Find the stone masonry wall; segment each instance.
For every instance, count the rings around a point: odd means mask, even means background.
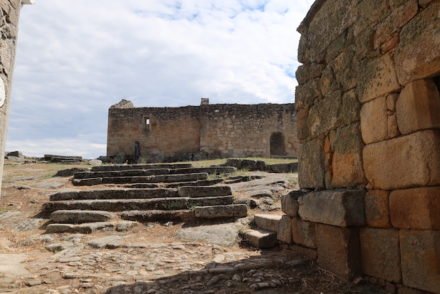
[[[293,104],[286,104],[282,105],[274,104],[242,105],[224,104],[222,105],[213,105],[201,107],[201,150],[207,153],[217,153],[225,157],[270,156],[270,139],[273,133],[280,132],[284,135],[285,155],[296,156],[297,154],[298,143],[296,137],[294,106]]]
[[[172,108],[110,108],[109,112],[108,129],[107,152],[107,156],[114,156],[118,155],[131,156],[134,152],[134,145],[137,140],[141,144],[141,156],[147,158],[151,161],[159,161],[176,156],[176,157],[199,152],[200,144],[200,134],[199,107],[193,107]],[[146,120],[149,119],[150,125],[148,126]]]
[[[0,0],[0,79],[1,77],[0,86],[0,96],[5,98],[4,103],[0,107],[0,179],[2,179],[3,174],[4,156],[6,137],[9,105],[10,104],[11,84],[15,58],[15,51],[17,39],[19,13],[21,6],[21,0]],[[0,181],[0,190],[1,188],[1,180]]]
[[[402,293],[419,293],[416,289],[440,294],[440,50],[440,0],[428,0],[322,0],[316,1],[298,30],[302,34],[297,57],[302,64],[297,71],[296,105],[298,136],[302,144],[299,159],[299,179],[301,188],[315,191],[301,196],[289,196],[289,207],[300,206],[297,210],[289,212],[294,242],[317,250],[319,264],[345,278],[351,278],[362,274],[387,285],[388,289]]]
[[[129,158],[134,152],[134,145],[137,140],[140,144],[142,157],[150,161],[163,161],[226,157],[251,156],[270,156],[270,141],[272,134],[281,132],[286,156],[297,156],[298,143],[296,137],[294,104],[261,104],[255,105],[219,104],[170,108],[135,108],[129,103],[124,102],[109,108],[107,155],[111,157],[122,155]]]

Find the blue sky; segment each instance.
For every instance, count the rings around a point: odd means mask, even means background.
[[[38,0],[35,5],[23,7],[21,16],[7,145],[7,150],[21,150],[27,155],[39,156],[45,153],[78,154],[90,158],[105,154],[108,107],[123,98],[131,99],[136,106],[171,106],[198,105],[201,97],[209,97],[212,103],[287,103],[293,101],[295,84],[294,73],[298,64],[296,58],[299,36],[296,30],[313,1],[308,0],[76,0]]]

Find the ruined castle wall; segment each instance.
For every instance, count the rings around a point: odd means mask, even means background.
[[[382,1],[360,0],[322,0],[315,3],[299,29],[301,36],[298,57],[302,64],[297,71],[298,86],[296,95],[298,137],[302,144],[299,159],[299,179],[301,188],[318,190],[299,199],[299,214],[295,219],[296,228],[312,228],[319,264],[343,277],[353,277],[360,273],[385,282],[392,289],[398,288],[405,292],[409,287],[440,294],[440,78],[440,1],[420,0],[387,0]]]
[[[224,157],[271,156],[271,136],[275,133],[280,133],[283,141],[279,155],[290,156],[296,156],[297,152],[298,143],[296,139],[295,127],[294,104],[286,104],[282,105],[274,104],[240,105],[236,104],[218,104],[218,105],[201,106],[201,151],[211,154],[218,154]]]
[[[295,127],[295,113],[293,104],[278,105],[274,104],[243,105],[233,104],[219,104],[170,108],[134,108],[128,104],[124,106],[116,106],[109,109],[108,134],[107,155],[112,157],[122,155],[129,157],[134,154],[134,145],[137,140],[140,144],[142,157],[147,161],[180,160],[241,156],[270,156],[272,151],[272,155],[289,156],[296,156],[298,148]],[[145,122],[149,118],[149,127]]]
[[[11,86],[15,57],[15,53],[17,38],[19,13],[21,6],[21,0],[0,0],[0,79],[0,98],[6,98],[0,108],[0,179],[2,178],[3,174],[4,156],[8,118],[8,114],[12,84]],[[0,180],[0,190],[1,188],[1,180]]]
[[[198,153],[200,146],[200,134],[199,107],[181,107],[179,108],[112,108],[109,110],[108,131],[107,156],[115,156],[119,155],[130,156],[134,154],[134,146],[136,141],[140,142],[142,158],[149,161],[160,161],[164,159],[185,154]]]

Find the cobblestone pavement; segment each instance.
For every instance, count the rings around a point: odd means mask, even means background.
[[[37,217],[42,205],[48,201],[49,195],[60,190],[73,188],[67,179],[56,179],[57,185],[52,185],[55,180],[49,178],[44,165],[33,166],[23,165],[6,168],[6,178],[0,201],[0,293],[151,293],[343,293],[381,293],[361,280],[355,285],[342,282],[332,275],[319,269],[314,263],[293,250],[277,248],[271,251],[258,251],[241,245],[238,241],[239,227],[247,224],[248,220],[243,219],[235,223],[225,224],[205,224],[193,227],[177,223],[139,225],[126,232],[98,232],[90,235],[44,234],[46,220]],[[280,174],[257,182],[241,183],[235,188],[239,197],[271,200],[270,209],[276,209],[277,197],[269,197],[264,194],[280,192],[286,184],[280,182]],[[57,170],[49,166],[51,174]],[[235,242],[231,232],[237,235]]]

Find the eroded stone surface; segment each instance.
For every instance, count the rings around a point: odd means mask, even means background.
[[[376,190],[372,190],[367,192],[365,196],[365,205],[366,223],[371,227],[385,228],[390,227],[389,200],[389,192],[387,191]]]
[[[291,218],[287,215],[283,215],[279,223],[277,234],[277,239],[287,244],[291,244],[292,242],[292,231],[291,226],[292,226],[291,222]]]
[[[360,236],[362,260],[362,269],[365,274],[397,283],[401,281],[400,257],[399,246],[399,233],[397,230],[389,229],[367,229],[360,229]]]
[[[440,274],[438,270],[440,266],[440,232],[435,231],[400,230],[400,243],[402,266],[402,272],[403,284],[407,286],[437,293],[440,291]]]
[[[294,243],[307,247],[314,248],[316,248],[316,225],[315,223],[303,221],[298,218],[293,218],[292,221],[292,238]]]
[[[425,187],[423,188],[417,188],[393,191],[390,196],[390,207],[391,221],[394,227],[405,229],[417,229],[440,230],[440,187]]]
[[[440,47],[440,29],[438,25],[438,12],[440,9],[440,3],[433,1],[430,5],[411,20],[402,30],[400,37],[400,45],[397,47],[395,55],[397,73],[400,82],[404,85],[413,80],[430,76],[438,72],[440,65],[440,57],[436,49]]]
[[[317,227],[316,236],[318,255],[318,262],[321,266],[343,278],[349,279],[361,273],[361,259],[359,239],[359,233],[357,229],[350,229],[318,224]]]
[[[440,183],[440,153],[437,152],[440,150],[440,132],[428,130],[373,144],[367,145],[363,151],[364,167],[366,176],[373,188],[378,189],[387,190],[403,188],[414,186],[435,185]]]
[[[360,226],[365,224],[364,209],[364,200],[365,192],[361,190],[336,190],[332,191],[312,192],[302,197],[299,201],[299,214],[303,220],[319,223],[343,227],[354,226]]]

